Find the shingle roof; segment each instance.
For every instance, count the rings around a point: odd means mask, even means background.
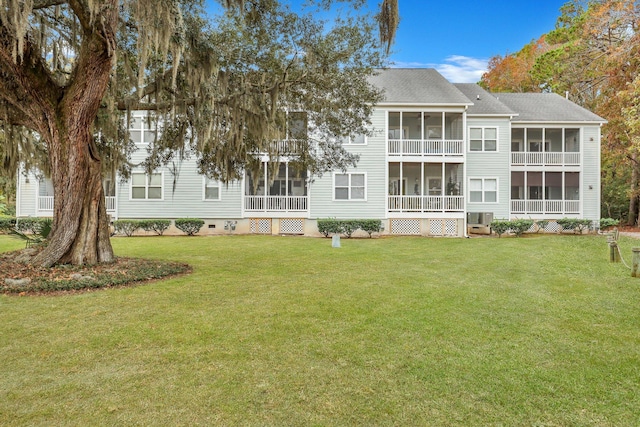
[[[376,75],[370,77],[370,82],[377,87],[384,89],[385,93],[385,103],[423,105],[467,105],[471,103],[459,90],[434,69],[417,69],[390,68],[378,70]]]
[[[517,122],[599,122],[604,123],[606,120],[557,94],[551,93],[497,93],[492,94],[502,103],[512,110],[518,113],[518,116],[513,119]]]
[[[469,107],[467,111],[469,115],[506,115],[513,116],[518,114],[497,99],[491,94],[475,83],[457,83],[453,85],[458,89],[473,102],[473,105]]]

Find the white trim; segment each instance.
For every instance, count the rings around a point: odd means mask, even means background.
[[[202,201],[209,202],[216,202],[221,200],[221,190],[222,190],[220,181],[209,179],[210,182],[214,182],[217,184],[218,192],[218,197],[216,198],[206,198],[206,186],[208,178],[207,177],[203,175],[202,178],[202,188],[201,186],[202,192]]]
[[[336,173],[338,172],[332,174],[332,200],[338,202],[366,202],[368,190],[367,185],[367,172],[360,172],[354,171],[352,172],[344,172]],[[348,199],[340,199],[336,198],[336,175],[346,175],[349,177],[348,190]],[[362,175],[364,178],[364,198],[360,198],[356,199],[352,198],[352,190],[353,186],[351,180],[351,175]],[[344,186],[340,186],[340,188],[345,188]],[[357,186],[358,188],[361,186]]]
[[[492,205],[499,204],[500,200],[499,193],[500,186],[499,185],[499,177],[467,177],[467,184],[466,199],[468,204],[490,204]],[[482,180],[482,201],[471,201],[471,180]],[[485,193],[489,190],[486,190],[485,181],[489,181],[487,180],[492,180],[496,182],[496,202],[489,202],[485,200]]]
[[[500,152],[499,148],[500,144],[499,135],[499,126],[469,126],[467,135],[468,139],[468,143],[467,150],[470,153],[498,153]],[[472,141],[471,132],[472,129],[480,129],[482,134],[481,136],[482,150],[472,150],[471,147],[471,139]],[[485,133],[486,129],[495,129],[496,134],[495,138],[496,144],[496,150],[486,150],[486,141],[487,139]]]
[[[148,201],[151,202],[164,201],[164,191],[165,187],[164,176],[164,171],[156,172],[151,173],[161,175],[161,198],[157,199],[148,197],[149,181],[149,176],[146,172],[142,171],[131,171],[131,177],[129,181],[129,201],[136,202],[144,202]],[[133,186],[133,174],[141,174],[145,175],[145,198],[133,198],[132,194]]]

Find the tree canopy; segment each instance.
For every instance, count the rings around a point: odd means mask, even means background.
[[[367,118],[381,94],[366,81],[376,68],[385,66],[385,53],[391,45],[398,21],[397,0],[384,0],[380,13],[375,16],[361,12],[364,0],[318,0],[309,6],[326,10],[341,2],[351,7],[332,11],[332,20],[316,19],[313,10],[296,14],[278,0],[220,0],[226,11],[209,21],[201,0],[0,0],[0,139],[4,158],[0,165],[6,174],[15,174],[18,164],[36,168],[52,178],[55,198],[53,230],[47,248],[33,261],[40,264],[109,262],[113,257],[105,224],[101,177],[108,173],[126,177],[131,166],[128,157],[134,149],[128,134],[128,119],[132,110],[148,110],[154,127],[162,131],[148,150],[147,169],[151,170],[178,157],[197,156],[201,172],[225,182],[239,178],[258,151],[275,154],[273,141],[285,137],[287,114],[302,111],[307,112],[311,138],[300,158],[313,175],[348,166],[357,160],[338,144],[340,137],[367,132]]]
[[[571,100],[605,118],[609,122],[603,127],[602,164],[602,214],[619,217],[627,217],[629,224],[637,224],[640,189],[640,155],[640,129],[637,125],[637,112],[634,108],[640,95],[639,73],[640,69],[640,7],[635,0],[592,0],[587,2],[575,0],[567,3],[561,8],[555,29],[516,53],[493,58],[481,84],[490,91],[520,91],[524,89],[535,92],[549,91],[563,95],[567,92]]]

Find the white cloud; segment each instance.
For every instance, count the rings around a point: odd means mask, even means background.
[[[434,68],[444,76],[449,81],[455,83],[475,83],[479,81],[483,73],[487,71],[488,60],[468,57],[459,55],[453,55],[446,58],[444,63],[398,62],[396,62],[391,66],[399,68]]]

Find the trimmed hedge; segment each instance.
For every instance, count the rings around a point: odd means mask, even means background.
[[[141,225],[141,220],[124,219],[120,219],[113,222],[114,230],[116,234],[122,234],[128,236],[126,237],[131,237],[136,230],[140,229]]]
[[[515,219],[513,220],[495,220],[491,222],[490,226],[493,231],[501,238],[501,235],[510,231],[519,237],[533,226],[534,222],[533,220],[519,219]]]
[[[141,220],[139,223],[139,227],[145,231],[149,232],[150,231],[154,231],[157,235],[161,235],[171,226],[171,221],[166,219],[150,219],[148,220]]]
[[[582,234],[583,230],[587,229],[592,226],[592,221],[587,219],[563,218],[556,221],[562,228],[563,231],[569,231],[573,230],[574,234]]]
[[[16,219],[15,217],[7,216],[0,216],[0,232],[6,232],[10,230],[15,228],[16,223]]]
[[[201,228],[204,224],[203,220],[195,218],[180,218],[175,220],[175,226],[186,234],[191,236],[197,233]]]
[[[602,230],[606,230],[609,228],[619,225],[619,220],[611,218],[601,218],[599,222],[599,228]]]
[[[333,219],[318,219],[317,221],[318,231],[328,238],[332,234],[343,234],[349,239],[357,230],[361,230],[367,233],[371,239],[373,233],[383,231],[382,220],[370,219],[340,220]]]

